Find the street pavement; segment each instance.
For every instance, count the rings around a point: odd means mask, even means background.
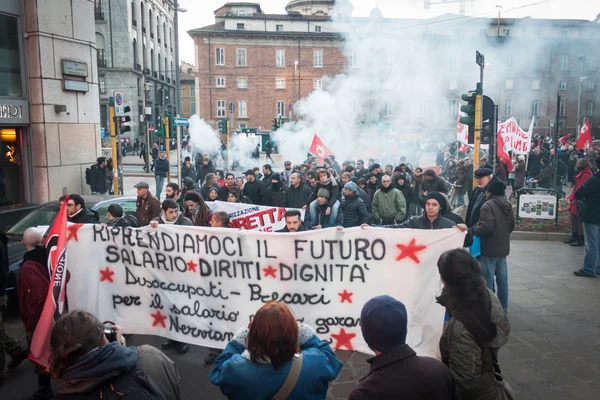
[[[579,268],[584,252],[582,247],[575,248],[557,242],[535,241],[511,241],[511,255],[508,259],[510,288],[509,305],[509,317],[512,327],[508,344],[500,350],[499,361],[507,380],[515,391],[518,399],[533,400],[600,399],[600,315],[598,311],[600,303],[600,278],[580,278],[573,276],[572,271]],[[165,352],[176,362],[182,378],[182,399],[224,399],[219,390],[209,380],[210,367],[202,364],[208,349],[193,346],[188,354],[181,356],[172,351]],[[345,364],[336,381],[332,383],[327,399],[332,400],[346,399],[359,380],[368,373],[367,355],[338,350],[337,355]],[[17,369],[8,373],[6,384],[0,388],[0,399],[21,400],[32,394],[36,387],[36,380],[31,363],[25,362]],[[18,318],[11,318],[5,323],[8,333],[24,341],[23,329]],[[130,345],[149,344],[160,347],[161,337],[135,336],[128,341]]]

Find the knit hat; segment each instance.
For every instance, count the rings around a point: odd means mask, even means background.
[[[324,197],[328,199],[330,198],[330,194],[329,190],[328,190],[324,188],[320,188],[317,193],[317,197]]]
[[[208,157],[204,157],[203,159],[203,163],[205,160],[205,162],[209,162],[210,161]]]
[[[407,325],[407,312],[403,303],[387,295],[372,297],[363,307],[361,313],[361,329],[363,337],[370,348],[383,352],[389,351],[406,345]]]
[[[359,192],[358,191],[358,188],[356,184],[353,182],[347,182],[344,187],[344,188],[349,190],[355,193]]]
[[[429,193],[428,194],[425,198],[425,202],[430,199],[434,199],[439,202],[441,212],[445,211],[447,206],[446,201],[446,200],[442,194],[434,191]]]
[[[280,182],[281,182],[281,178],[279,173],[274,173],[271,178],[272,182],[274,180]]]
[[[192,178],[188,177],[187,177],[183,180],[183,184],[186,186],[191,187],[194,185],[194,180]]]
[[[490,181],[486,187],[486,192],[489,192],[491,195],[504,196],[505,192],[505,186],[503,182],[498,179],[495,178]]]
[[[244,172],[244,176],[250,175],[254,176],[254,171],[252,169],[248,169],[248,170]]]

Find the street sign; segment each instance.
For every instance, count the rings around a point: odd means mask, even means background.
[[[115,92],[114,98],[115,108],[115,113],[118,117],[123,115],[123,110],[124,100],[123,95],[119,92]]]
[[[186,118],[177,117],[175,118],[174,119],[174,124],[177,126],[183,126],[188,127],[189,125],[189,120]]]
[[[103,139],[106,137],[106,129],[105,127],[101,127],[100,130],[102,140]]]
[[[242,128],[241,131],[243,133],[256,133],[256,129],[254,128]]]

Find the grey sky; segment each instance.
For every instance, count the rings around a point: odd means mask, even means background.
[[[481,17],[491,17],[497,15],[497,5],[502,5],[502,17],[519,17],[577,19],[593,20],[600,12],[600,2],[596,0],[475,0],[467,1],[466,7],[467,15]],[[444,5],[432,5],[430,10],[423,10],[423,0],[353,0],[354,9],[353,16],[367,16],[375,6],[379,7],[385,17],[429,18],[446,13],[453,13],[458,14],[459,3]],[[214,23],[214,10],[225,4],[227,0],[178,0],[181,7],[189,11],[180,14],[180,59],[194,63],[194,56],[193,41],[186,32],[189,30]],[[288,0],[264,0],[259,2],[264,12],[269,13],[283,13]]]

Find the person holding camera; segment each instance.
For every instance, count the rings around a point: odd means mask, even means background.
[[[122,334],[122,328],[116,325],[106,326],[92,315],[84,311],[76,310],[63,315],[55,324],[51,332],[50,343],[52,352],[50,371],[55,379],[61,379],[60,387],[53,400],[82,399],[118,399],[122,398],[145,400],[180,400],[180,378],[177,368],[171,360],[156,348],[146,345],[135,347],[126,347],[125,339]]]

